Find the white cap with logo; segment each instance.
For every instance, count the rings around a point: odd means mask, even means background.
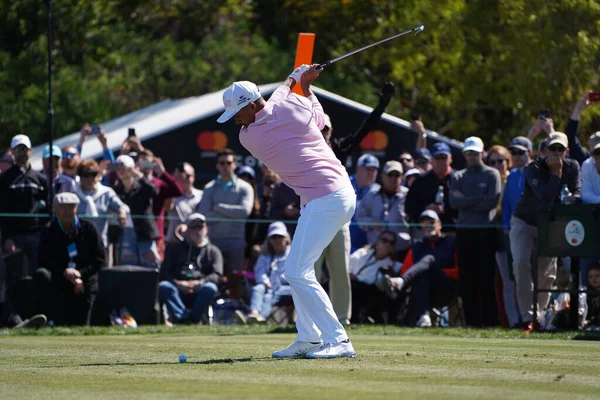
[[[259,89],[256,84],[248,81],[238,81],[229,86],[223,93],[223,103],[225,107],[225,111],[216,121],[220,123],[224,123],[230,119],[240,110],[244,107],[260,98],[261,96]]]
[[[11,141],[11,148],[14,149],[18,146],[20,145],[24,145],[29,149],[31,149],[31,142],[28,136],[21,134],[17,134],[19,135],[14,136]]]
[[[484,149],[484,145],[482,140],[478,137],[472,136],[473,137],[468,137],[464,142],[464,147],[462,151],[464,152],[471,151],[475,151],[479,153],[482,153]]]

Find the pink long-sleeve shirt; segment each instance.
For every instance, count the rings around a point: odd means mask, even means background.
[[[291,92],[289,87],[281,85],[274,92],[263,109],[256,114],[255,122],[241,129],[239,138],[241,143],[248,151],[281,177],[284,183],[293,189],[300,197],[302,205],[351,185],[347,172],[323,138],[321,131],[324,125],[324,112],[316,96],[303,97]]]

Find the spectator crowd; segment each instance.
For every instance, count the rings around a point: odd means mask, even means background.
[[[160,158],[144,146],[133,130],[123,143],[117,158],[108,147],[104,130],[85,124],[77,145],[45,147],[41,172],[31,168],[32,143],[26,135],[14,135],[8,150],[0,153],[0,286],[2,310],[1,325],[12,327],[95,324],[110,321],[107,315],[94,315],[101,269],[127,265],[156,269],[159,277],[157,291],[166,324],[207,323],[217,299],[241,299],[233,315],[239,324],[279,321],[275,313],[282,309],[293,319],[292,293],[285,277],[285,261],[293,242],[295,223],[302,211],[300,197],[264,165],[255,168],[238,164],[236,154],[228,148],[215,155],[215,179],[198,188],[192,160],[183,160],[168,171]],[[554,305],[549,291],[537,294],[539,315],[534,315],[532,271],[537,270],[539,288],[550,289],[558,285],[557,274],[570,268],[569,258],[537,257],[539,207],[554,204],[600,204],[600,131],[586,138],[589,147],[584,147],[577,132],[582,111],[590,105],[587,94],[577,103],[563,133],[555,131],[553,119],[542,112],[526,135],[513,138],[507,146],[487,144],[475,136],[467,138],[461,151],[467,168],[455,171],[450,145],[438,138],[431,144],[422,121],[415,115],[410,127],[418,134],[417,149],[406,149],[392,159],[382,160],[370,153],[357,154],[360,141],[375,127],[396,89],[387,83],[380,94],[379,103],[355,133],[334,133],[332,121],[327,118],[322,136],[343,164],[357,155],[352,181],[358,205],[351,223],[340,230],[315,264],[316,278],[327,290],[338,318],[343,323],[396,323],[422,327],[459,323],[471,327],[503,326],[531,332],[534,321]],[[582,326],[599,326],[600,259],[584,259],[581,263],[581,286],[590,290],[582,306]],[[93,130],[103,149],[102,160],[81,159],[82,149]]]

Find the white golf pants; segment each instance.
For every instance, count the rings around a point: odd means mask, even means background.
[[[338,320],[329,297],[316,279],[314,265],[336,234],[345,224],[349,223],[355,211],[356,201],[356,196],[352,187],[348,187],[307,203],[302,209],[289,254],[285,263],[285,278],[289,282],[297,315],[296,325],[298,330],[297,341],[316,342],[322,340],[326,343],[338,343],[348,338],[344,328]]]

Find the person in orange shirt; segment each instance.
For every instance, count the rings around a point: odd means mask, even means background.
[[[437,213],[432,210],[424,210],[420,216],[420,228],[423,233],[423,239],[413,243],[406,256],[398,277],[386,277],[386,284],[389,290],[396,293],[406,290],[406,288],[411,287],[411,292],[407,316],[409,324],[421,327],[431,327],[431,319],[429,315],[429,310],[436,305],[444,305],[458,293],[459,283],[459,277],[456,253],[456,238],[442,234],[442,224]]]

